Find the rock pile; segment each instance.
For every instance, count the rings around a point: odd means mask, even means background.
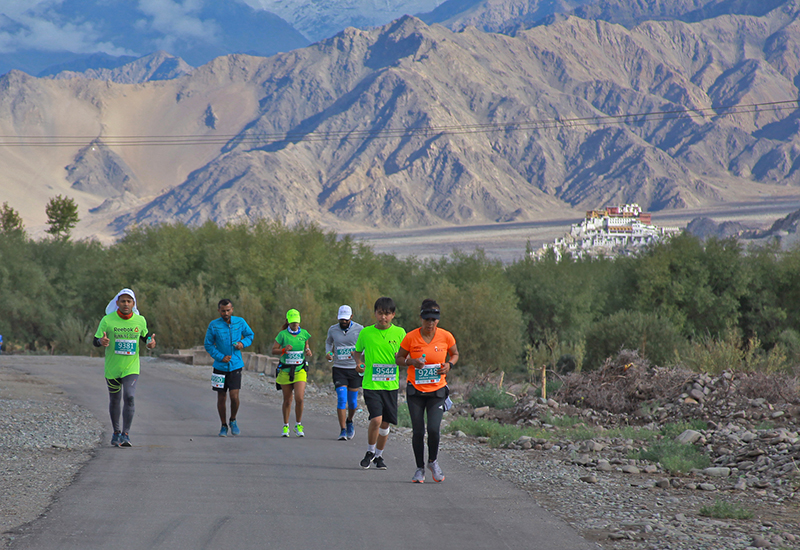
[[[652,368],[634,352],[625,351],[596,372],[567,375],[560,390],[547,400],[522,395],[513,409],[503,411],[484,407],[474,410],[466,403],[456,409],[459,413],[510,424],[540,428],[552,433],[542,438],[523,437],[507,446],[512,449],[566,453],[570,462],[593,470],[661,474],[647,483],[657,486],[692,488],[702,490],[751,490],[778,500],[800,497],[800,391],[796,378],[788,376],[770,376],[759,373],[724,372],[716,376],[679,369]],[[670,436],[680,443],[693,445],[707,457],[711,467],[689,471],[683,478],[669,474],[661,465],[629,457]],[[658,434],[648,441],[615,436],[602,437],[603,432],[624,427],[644,428]],[[677,436],[667,434],[666,426],[681,424],[692,427]],[[601,434],[590,439],[579,439],[593,432]],[[591,473],[582,480],[594,483]],[[558,429],[553,425],[568,426],[573,429]],[[611,433],[627,433],[618,429]]]
[[[800,394],[796,377],[730,372],[712,375],[684,370],[651,367],[634,352],[625,352],[596,372],[565,376],[563,386],[545,400],[517,388],[509,389],[518,398],[515,407],[503,410],[489,407],[474,408],[465,402],[457,402],[451,413],[536,429],[497,449],[473,443],[489,443],[490,437],[468,438],[462,431],[451,434],[465,455],[482,457],[489,473],[513,480],[537,495],[539,500],[575,524],[587,536],[595,536],[614,548],[629,550],[672,550],[770,548],[779,549],[800,548]],[[693,446],[706,465],[678,473],[658,462],[643,459],[648,450],[673,443]],[[750,521],[701,512],[718,504],[739,508],[754,517]]]

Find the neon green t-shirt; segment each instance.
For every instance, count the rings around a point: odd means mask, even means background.
[[[105,350],[105,378],[110,379],[120,378],[132,374],[140,374],[140,348],[142,344],[141,337],[148,334],[146,321],[144,317],[134,313],[131,318],[126,320],[121,318],[116,311],[102,318],[95,334],[95,338],[102,338],[104,331],[110,340],[110,344]]]
[[[399,388],[398,374],[399,368],[395,362],[395,356],[406,333],[403,328],[393,325],[384,330],[378,329],[373,325],[362,329],[356,343],[356,351],[364,354],[365,371],[362,384],[363,388],[373,390],[395,390]]]
[[[310,333],[301,327],[299,335],[293,335],[285,329],[278,333],[276,337],[276,342],[283,348],[291,345],[292,351],[283,354],[280,359],[281,364],[288,366],[297,365],[303,365],[305,361],[305,347],[306,343],[310,338]]]

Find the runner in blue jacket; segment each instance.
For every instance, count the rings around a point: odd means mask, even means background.
[[[241,387],[242,370],[244,365],[242,359],[241,350],[251,345],[253,341],[254,333],[244,319],[232,315],[233,305],[229,299],[223,299],[218,303],[219,318],[214,320],[209,324],[204,341],[204,348],[214,360],[212,378],[212,389],[217,392],[217,407],[222,426],[219,433],[220,438],[228,435],[228,428],[226,406],[226,392],[230,392],[231,409],[230,420],[230,430],[233,435],[239,435],[240,431],[236,419],[239,406],[239,391]]]

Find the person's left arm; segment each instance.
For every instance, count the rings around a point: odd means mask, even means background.
[[[254,334],[252,330],[244,319],[242,319],[243,328],[241,334],[241,339],[234,346],[237,350],[241,350],[251,345],[254,338]]]
[[[456,346],[455,341],[452,346],[449,348],[447,353],[449,357],[448,361],[444,363],[440,369],[439,373],[443,375],[448,374],[458,360],[459,358],[459,353]]]
[[[305,340],[304,349],[304,354],[309,357],[312,357],[313,355],[312,351],[309,344],[310,339],[310,335],[309,338]]]
[[[147,330],[146,323],[142,332],[141,340],[145,342],[146,349],[154,349],[156,345],[155,333],[151,333]]]

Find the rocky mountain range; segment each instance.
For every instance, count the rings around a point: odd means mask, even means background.
[[[475,224],[535,220],[616,203],[637,202],[648,210],[688,208],[795,192],[798,182],[797,78],[800,71],[799,2],[791,0],[763,14],[751,14],[754,2],[740,2],[743,14],[717,15],[696,21],[652,20],[630,26],[572,15],[503,35],[468,27],[457,33],[410,16],[370,31],[351,29],[311,46],[266,58],[243,55],[223,56],[176,79],[127,84],[81,78],[40,80],[15,71],[0,78],[0,127],[4,136],[0,153],[7,177],[0,198],[22,212],[29,226],[42,222],[45,199],[61,191],[75,197],[86,210],[83,234],[118,234],[131,224],[276,219],[288,223],[311,221],[339,230]],[[683,2],[696,12],[711,2]],[[660,7],[665,3],[653,0],[636,4]]]
[[[126,84],[141,83],[156,80],[171,80],[189,74],[194,68],[180,58],[172,55],[162,50],[137,59],[133,59],[119,66],[114,65],[108,68],[100,66],[96,63],[91,64],[96,68],[91,68],[81,71],[75,71],[58,67],[53,70],[51,75],[42,75],[43,77],[56,79],[87,78]]]

